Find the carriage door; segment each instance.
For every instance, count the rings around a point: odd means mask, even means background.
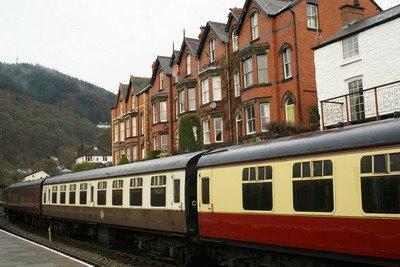
[[[183,202],[184,204],[184,187],[183,189],[184,184],[183,180],[180,174],[181,173],[178,173],[174,172],[172,176],[172,195],[171,204],[173,209],[177,211],[183,211],[184,209]]]
[[[199,178],[198,182],[199,184],[198,189],[199,203],[198,208],[199,206],[199,212],[209,213],[209,212],[213,213],[213,206],[211,196],[211,178],[212,176],[211,169],[207,170],[202,170],[199,175]]]

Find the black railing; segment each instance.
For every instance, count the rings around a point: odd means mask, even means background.
[[[395,112],[400,110],[400,81],[389,83],[360,91],[343,95],[336,97],[327,99],[320,102],[321,127],[326,128],[334,127],[343,123],[348,125],[373,120],[377,120],[389,117]]]

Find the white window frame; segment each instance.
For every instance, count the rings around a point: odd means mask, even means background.
[[[136,161],[138,160],[138,156],[137,151],[138,153],[137,146],[135,145],[133,146],[132,147],[132,161]]]
[[[264,126],[268,124],[270,121],[270,103],[268,102],[262,102],[264,103],[260,103],[260,118],[261,132],[267,132],[267,128],[265,127]]]
[[[257,64],[258,78],[258,82],[259,84],[263,84],[268,83],[268,69],[267,56],[265,55],[257,55]],[[265,75],[265,80],[261,80],[260,77],[263,75]],[[259,62],[262,61],[259,59],[264,58],[264,63],[266,63],[261,65],[263,62]]]
[[[213,96],[213,101],[220,101],[222,99],[221,78],[220,76],[213,76],[212,78]]]
[[[158,150],[158,147],[157,136],[153,136],[153,150]]]
[[[318,6],[314,4],[307,4],[307,27],[311,29],[318,29]]]
[[[179,109],[179,114],[181,114],[185,112],[185,99],[184,90],[182,90],[178,93]]]
[[[188,88],[188,107],[189,111],[195,111],[196,109],[196,93],[195,88]]]
[[[159,120],[162,122],[166,122],[168,121],[167,116],[167,103],[166,101],[162,101],[158,104],[160,104],[159,111]]]
[[[163,70],[160,70],[159,77],[159,84],[160,82],[159,87],[159,89],[160,91],[164,89],[164,74]]]
[[[169,150],[168,149],[168,136],[166,135],[160,135],[160,150],[165,151]]]
[[[235,97],[239,97],[241,93],[240,82],[240,76],[238,71],[235,71],[233,75],[234,87],[234,95]]]
[[[118,123],[114,123],[113,125],[114,129],[114,141],[115,143],[119,141],[119,134],[118,136],[119,131],[119,127]]]
[[[202,103],[203,105],[209,103],[210,101],[209,86],[209,82],[207,77],[206,79],[205,79],[201,81],[202,97]]]
[[[283,63],[284,77],[286,79],[293,77],[292,76],[292,61],[291,56],[292,52],[290,48],[285,48],[282,54]]]
[[[245,109],[246,117],[246,129],[247,135],[253,134],[256,132],[255,127],[255,116],[254,107],[252,104],[251,106],[247,106]],[[251,118],[250,116],[251,114]],[[252,112],[249,112],[250,111]]]
[[[152,106],[153,124],[157,123],[159,120],[157,104],[159,103],[154,103]]]
[[[222,143],[223,141],[223,118],[214,118],[214,137],[215,143]],[[217,138],[218,133],[221,133],[221,138],[219,141]],[[218,122],[220,123],[220,127],[217,128],[217,124]]]
[[[255,12],[251,15],[250,19],[251,21],[251,28],[252,40],[257,40],[255,39],[259,38],[258,20],[258,14],[259,13]]]
[[[191,75],[191,57],[189,52],[186,57],[186,74],[187,76]]]
[[[119,140],[121,142],[125,140],[125,122],[123,121],[121,121],[119,127],[120,131],[119,136],[120,137]]]
[[[215,62],[215,40],[213,37],[212,40],[211,38],[209,42],[210,56],[210,61],[211,63]]]
[[[203,142],[205,145],[210,144],[211,144],[211,136],[210,121],[209,119],[202,121],[203,131]]]
[[[253,71],[252,62],[252,58],[249,58],[243,61],[243,69],[244,83],[244,87],[246,88],[252,85],[253,85]]]
[[[358,56],[360,52],[359,48],[358,35],[358,34],[351,36],[343,40],[342,41],[343,60],[347,60],[352,58]]]
[[[234,52],[238,50],[238,40],[237,29],[233,29],[231,35],[232,47],[232,51]]]
[[[137,128],[137,116],[135,116],[131,118],[131,128],[132,136],[135,137],[138,135]]]

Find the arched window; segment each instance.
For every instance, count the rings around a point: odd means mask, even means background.
[[[236,140],[238,144],[240,139],[241,139],[242,135],[242,118],[241,114],[237,114],[235,118],[236,130]]]
[[[210,61],[213,62],[215,61],[215,40],[212,38],[209,43],[210,49]]]
[[[294,124],[295,122],[295,104],[294,100],[293,95],[289,93],[286,97],[284,101],[285,112],[286,122]]]
[[[234,52],[238,50],[238,40],[237,31],[238,30],[234,29],[231,34],[232,50]]]
[[[189,52],[186,57],[186,74],[189,75],[191,74],[191,58]]]
[[[292,64],[291,53],[292,51],[290,47],[285,47],[284,49],[283,47],[281,54],[282,52],[283,68],[284,74],[284,78],[287,79],[292,77]]]
[[[259,13],[255,12],[251,15],[250,19],[251,21],[251,26],[252,40],[257,40],[255,39],[259,38],[258,20],[258,14]]]
[[[160,82],[159,89],[162,90],[163,90],[163,86],[164,74],[163,70],[160,70],[160,72],[159,76]]]

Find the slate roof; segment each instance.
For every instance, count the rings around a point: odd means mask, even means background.
[[[231,9],[230,15],[231,13],[233,17],[236,21],[239,21],[241,14],[241,12],[242,10],[238,8],[236,9]]]
[[[210,27],[217,35],[220,40],[225,43],[226,41],[227,43],[227,35],[225,31],[226,24],[224,23],[212,22],[210,21],[207,23]]]
[[[391,8],[381,13],[371,17],[366,18],[344,28],[337,32],[332,36],[328,38],[325,42],[324,42],[313,49],[318,49],[325,46],[346,38],[350,36],[367,30],[400,17],[400,5]]]
[[[225,30],[226,26],[226,24],[225,23],[213,22],[209,21],[206,25],[205,30],[201,37],[200,41],[196,54],[199,57],[206,40],[206,37],[210,29],[212,30],[221,41],[221,42],[226,43],[228,38],[228,36]]]
[[[149,84],[150,80],[150,78],[142,77],[131,76],[130,79],[130,85],[132,85],[135,90],[135,94],[137,94],[141,91]]]
[[[158,55],[157,60],[158,60],[161,67],[166,75],[170,75],[171,73],[171,68],[169,64],[171,59],[171,57],[159,56]]]
[[[310,155],[355,149],[368,148],[376,146],[383,146],[387,145],[400,144],[400,118],[389,119],[329,130],[315,132],[258,143],[217,149],[206,153],[201,157],[198,163],[198,167],[204,167],[227,164],[236,164],[242,162],[247,162],[261,160],[268,160],[280,158]]]
[[[124,84],[120,83],[119,87],[119,91],[122,95],[125,100],[127,97],[128,90],[129,86],[128,84]]]
[[[196,56],[200,43],[200,40],[198,39],[191,38],[185,37],[182,42],[182,45],[181,45],[179,57],[178,57],[176,61],[178,64],[184,55],[180,52],[183,52],[185,46],[189,47],[188,48],[188,49],[193,56]]]
[[[284,10],[285,8],[290,6],[295,1],[285,0],[254,0],[262,9],[266,14],[273,16]]]
[[[8,188],[24,187],[37,186],[43,183],[48,177],[47,178],[43,178],[29,181],[23,182],[22,181],[11,185]]]
[[[108,156],[112,154],[101,148],[94,145],[92,145],[83,152],[79,157],[84,156]]]
[[[47,178],[44,182],[44,184],[53,184],[73,182],[106,178],[126,176],[128,175],[133,176],[149,173],[182,169],[186,168],[188,164],[194,160],[196,160],[205,152],[195,152],[186,154],[151,160],[110,167],[80,172],[65,174]]]

